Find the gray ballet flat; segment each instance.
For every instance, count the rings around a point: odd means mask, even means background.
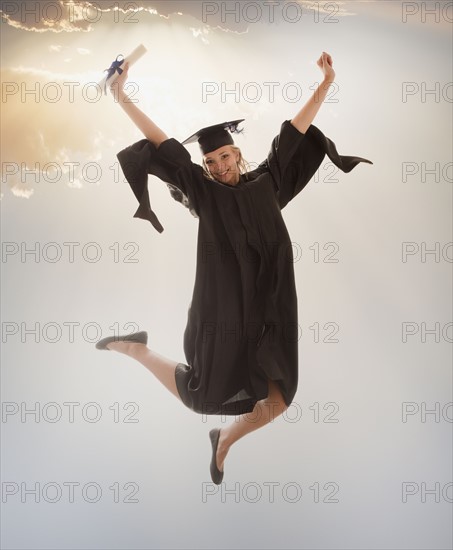
[[[113,336],[104,338],[97,342],[95,347],[98,349],[111,351],[106,345],[109,343],[122,341],[126,342],[130,342],[141,343],[147,345],[148,335],[146,331],[141,331],[139,332],[126,335]]]
[[[224,472],[219,470],[216,463],[216,455],[220,433],[220,428],[216,428],[209,431],[209,436],[211,441],[212,449],[212,457],[210,466],[210,470],[212,481],[217,485],[222,483]]]

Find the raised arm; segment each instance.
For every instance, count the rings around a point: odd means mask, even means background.
[[[324,79],[304,106],[290,122],[302,133],[305,133],[309,128],[326,96],[330,84],[334,81],[335,73],[332,67],[332,59],[330,55],[325,52],[323,52],[317,63],[324,75]]]
[[[131,101],[125,92],[123,87],[128,75],[128,62],[124,63],[123,72],[110,87],[110,89],[116,100],[126,113],[149,141],[157,147],[164,141],[168,139],[168,136],[144,113]]]

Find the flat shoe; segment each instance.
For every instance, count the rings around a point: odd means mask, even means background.
[[[220,428],[216,428],[209,431],[209,436],[211,441],[212,449],[212,457],[210,466],[210,470],[212,481],[216,484],[221,484],[223,478],[224,472],[219,470],[216,463],[216,455],[220,433]]]
[[[126,335],[114,336],[104,338],[97,342],[95,347],[98,349],[112,351],[107,347],[106,347],[108,343],[121,341],[147,344],[148,336],[146,331],[142,331]]]

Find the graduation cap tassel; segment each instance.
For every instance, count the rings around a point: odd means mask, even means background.
[[[244,128],[239,129],[238,127],[239,123],[236,123],[236,124],[229,126],[228,125],[228,130],[232,133],[242,134],[244,132]]]

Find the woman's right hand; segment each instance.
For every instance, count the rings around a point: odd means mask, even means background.
[[[128,62],[124,62],[120,67],[123,71],[122,74],[117,77],[115,81],[110,84],[110,90],[113,95],[117,98],[120,92],[122,92],[126,81],[128,76],[128,70],[129,66]]]

